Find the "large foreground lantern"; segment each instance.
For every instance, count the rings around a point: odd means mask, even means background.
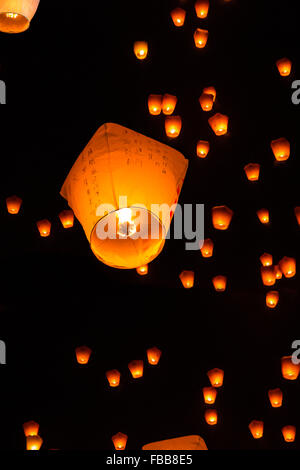
[[[280,138],[271,142],[271,147],[276,160],[280,162],[285,161],[290,157],[290,142],[285,138]]]
[[[282,406],[283,396],[283,394],[280,388],[276,388],[278,389],[273,389],[268,391],[268,396],[272,407],[274,408],[278,408]]]
[[[244,167],[244,170],[249,181],[257,181],[259,180],[260,170],[260,164],[250,163]]]
[[[263,437],[264,427],[264,423],[261,421],[253,420],[249,425],[249,429],[254,439],[258,439]]]
[[[195,274],[194,276],[194,271],[182,271],[182,272],[179,276],[180,279],[184,288],[192,288],[194,285],[194,280]]]
[[[283,59],[279,59],[276,63],[278,70],[281,76],[285,77],[290,75],[292,66],[292,63],[290,59],[286,58],[281,58]]]
[[[223,385],[224,375],[224,371],[220,369],[216,368],[213,369],[207,372],[208,377],[212,386],[218,388],[222,386]]]
[[[152,347],[154,348],[149,348],[147,351],[147,358],[150,365],[156,365],[159,363],[160,359],[162,353],[161,350],[156,347]]]
[[[40,0],[1,0],[0,5],[0,31],[7,33],[20,33],[25,31],[29,28],[31,20],[35,14],[39,4]]]
[[[116,450],[125,450],[128,438],[128,436],[127,435],[120,432],[116,434],[112,437],[112,439],[113,443]]]
[[[229,120],[228,116],[217,113],[208,120],[210,126],[214,132],[217,136],[221,136],[227,134],[228,128],[228,124]]]
[[[291,425],[287,425],[282,428],[282,434],[285,441],[291,443],[289,442],[294,442],[296,437],[296,427]]]
[[[287,278],[291,278],[295,276],[296,272],[296,260],[293,258],[289,257],[285,257],[280,260],[279,265],[281,271],[284,275]]]
[[[209,0],[196,0],[195,7],[197,17],[203,19],[207,17],[209,10]]]
[[[32,421],[25,422],[23,425],[23,427],[24,433],[26,437],[31,436],[37,436],[39,431],[39,424],[34,421],[30,420]]]
[[[163,248],[171,221],[170,213],[175,209],[188,166],[188,161],[176,150],[124,127],[112,123],[101,126],[74,164],[61,190],[61,195],[67,200],[75,215],[83,227],[91,248],[96,257],[105,264],[117,268],[135,269],[147,264],[159,255]]]
[[[139,60],[145,60],[148,54],[148,43],[145,41],[136,41],[134,44],[134,52],[136,56]]]
[[[203,29],[197,28],[197,29],[194,34],[194,41],[197,48],[203,48],[205,47],[207,43],[209,31]]]
[[[22,199],[17,196],[11,196],[6,199],[6,203],[7,209],[9,214],[11,214],[15,215],[19,213],[22,203]]]
[[[292,360],[292,356],[285,356],[281,358],[281,369],[283,378],[287,379],[288,380],[295,380],[298,378],[300,371],[300,364],[294,364]]]
[[[144,364],[142,360],[132,360],[128,365],[128,367],[134,379],[141,378],[143,375]]]
[[[184,25],[186,15],[186,11],[183,9],[178,7],[171,11],[171,17],[175,26],[180,27]]]
[[[212,208],[212,220],[214,228],[220,230],[227,230],[231,222],[233,216],[233,212],[231,209],[224,205],[225,206],[216,206]]]

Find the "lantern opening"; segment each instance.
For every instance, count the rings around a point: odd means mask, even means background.
[[[5,13],[1,13],[0,16],[0,29],[2,32],[11,33],[20,33],[25,31],[29,28],[30,22],[26,17],[20,14],[12,12],[7,12]]]

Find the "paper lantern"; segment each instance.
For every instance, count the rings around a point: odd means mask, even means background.
[[[203,94],[208,94],[213,96],[213,101],[215,101],[216,97],[216,89],[212,86],[208,86],[210,87],[205,87],[203,90]]]
[[[292,66],[292,61],[287,58],[281,58],[283,59],[279,59],[276,63],[278,70],[281,76],[285,77],[290,75]]]
[[[183,271],[180,275],[179,277],[181,281],[183,286],[186,288],[192,288],[194,285],[194,272],[192,271]]]
[[[197,156],[201,158],[206,158],[207,154],[208,155],[210,148],[210,144],[208,141],[204,141],[200,140],[197,144]]]
[[[297,222],[300,227],[300,207],[298,206],[299,207],[295,207],[294,211],[297,221]]]
[[[44,219],[37,222],[37,227],[39,231],[41,237],[47,237],[50,235],[51,231],[51,223],[49,220],[45,219]]]
[[[171,17],[175,26],[180,27],[184,25],[186,15],[186,11],[184,9],[180,8],[175,8],[175,9],[171,11]]]
[[[261,277],[264,285],[267,286],[272,286],[275,284],[276,280],[276,275],[273,266],[262,266],[261,269]]]
[[[43,443],[43,439],[40,436],[36,435],[37,436],[30,436],[26,437],[26,450],[35,451],[41,450],[40,449]]]
[[[260,172],[260,164],[250,163],[244,167],[244,170],[249,181],[253,181],[251,182],[257,181],[259,180]]]
[[[39,4],[40,0],[2,0],[0,3],[0,31],[7,33],[20,33],[25,31],[29,28],[31,20],[35,14]]]
[[[277,306],[279,299],[279,292],[277,291],[271,291],[266,294],[266,303],[267,307],[271,308],[275,308]]]
[[[197,48],[203,48],[205,47],[207,43],[209,31],[203,29],[197,28],[197,29],[194,34],[194,41]]]
[[[128,436],[127,435],[120,432],[116,434],[112,437],[112,439],[113,443],[116,450],[125,450],[128,438]]]
[[[270,217],[268,209],[267,209],[264,208],[257,211],[257,215],[259,219],[262,224],[268,224],[270,221]]]
[[[203,19],[207,17],[209,10],[209,1],[207,0],[197,0],[195,4],[195,8],[198,19],[199,18]]]
[[[171,221],[170,208],[176,206],[187,169],[188,162],[181,153],[170,147],[121,126],[112,123],[101,126],[74,164],[61,190],[61,194],[66,200],[84,229],[92,250],[96,257],[105,264],[116,268],[135,269],[150,263],[162,251]],[[161,206],[165,206],[169,209],[164,213]]]
[[[272,266],[273,262],[273,258],[271,254],[263,253],[265,254],[261,255],[260,260],[262,265],[265,266]]]
[[[276,280],[282,279],[282,273],[280,267],[277,265],[274,266],[275,277],[276,275]]]
[[[165,120],[165,127],[166,135],[170,138],[174,138],[178,137],[181,131],[182,123],[181,117],[179,116],[167,116]]]
[[[259,439],[263,437],[264,428],[264,424],[262,421],[258,421],[254,420],[249,424],[249,428],[252,435],[254,439]]]
[[[136,41],[134,44],[134,52],[136,56],[139,60],[143,60],[147,57],[148,53],[148,43],[145,41]]]
[[[205,239],[203,245],[201,249],[201,253],[204,258],[208,258],[213,256],[214,244],[212,240],[208,238],[209,239]]]
[[[226,230],[228,229],[232,219],[233,213],[231,209],[224,205],[225,206],[216,206],[212,208],[212,220],[214,228],[218,230]]]
[[[214,132],[217,136],[221,136],[226,134],[228,130],[228,126],[229,118],[225,115],[223,115],[219,113],[217,113],[208,120],[209,124]]]
[[[281,369],[283,378],[287,379],[288,380],[295,380],[298,378],[300,371],[300,364],[294,364],[292,361],[292,356],[285,356],[281,358]]]
[[[80,364],[84,365],[88,363],[91,355],[92,350],[89,347],[85,346],[80,346],[82,347],[77,347],[75,350],[77,361]]]
[[[11,196],[6,199],[6,203],[7,209],[9,214],[18,214],[20,210],[22,203],[22,199],[17,196]]]
[[[72,210],[63,210],[59,215],[60,220],[62,224],[65,229],[72,228],[74,225],[74,214]]]
[[[147,275],[148,273],[148,265],[143,265],[145,266],[141,266],[137,268],[136,269],[137,273],[142,276]]]
[[[135,361],[131,361],[128,365],[128,367],[134,379],[141,378],[143,375],[143,369],[144,365],[142,360],[133,360]]]
[[[152,115],[156,116],[161,114],[162,106],[162,97],[161,95],[157,95],[151,94],[148,98],[148,105],[149,113]]]
[[[212,110],[214,101],[214,99],[213,95],[205,93],[202,93],[199,99],[200,107],[201,105],[202,110],[207,112]]]
[[[106,377],[109,383],[110,387],[118,387],[120,383],[120,377],[121,375],[119,371],[115,369],[114,369],[106,372]]]
[[[294,442],[296,437],[296,427],[291,425],[287,425],[282,428],[282,434],[285,441],[291,443],[289,442]]]
[[[227,278],[226,276],[218,275],[219,276],[215,276],[212,280],[214,287],[217,292],[224,292],[226,289],[227,282]]]
[[[212,387],[216,387],[217,388],[222,387],[224,378],[224,371],[220,369],[216,368],[207,372],[208,377],[210,381]]]
[[[284,275],[287,278],[291,278],[295,276],[296,272],[296,260],[293,258],[289,257],[285,257],[279,262],[279,266],[281,271]]]
[[[163,97],[162,102],[162,110],[165,115],[172,115],[175,110],[177,103],[177,97],[173,95],[167,94],[166,93]]]
[[[154,347],[147,350],[147,356],[149,364],[153,365],[157,365],[159,363],[162,352],[156,347]]]
[[[278,408],[282,406],[283,396],[283,394],[280,388],[275,388],[277,389],[269,390],[268,392],[268,396],[272,407],[274,408]]]
[[[204,400],[206,404],[214,404],[217,396],[217,392],[216,388],[212,387],[204,387],[203,390],[203,394]]]
[[[216,425],[218,421],[218,415],[216,410],[214,409],[208,409],[206,410],[205,411],[205,419],[207,423],[207,424],[212,425]]]
[[[276,160],[280,162],[285,161],[290,157],[290,144],[288,140],[284,138],[279,138],[281,139],[273,140],[271,143],[271,147]]]
[[[31,436],[37,436],[39,431],[39,424],[34,421],[28,421],[23,424],[23,427],[24,433],[26,437]]]
[[[196,435],[186,436],[155,442],[142,446],[142,450],[153,451],[163,450],[166,451],[176,451],[181,450],[185,451],[190,450],[207,450],[207,447],[203,439],[199,436]]]

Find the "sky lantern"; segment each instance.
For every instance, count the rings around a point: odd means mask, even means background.
[[[203,94],[208,94],[213,96],[213,101],[215,101],[216,97],[216,89],[212,86],[208,86],[210,87],[205,87],[203,90]]]
[[[214,101],[214,99],[213,95],[205,93],[202,93],[199,99],[200,107],[201,105],[202,110],[207,112],[212,110]]]
[[[120,379],[121,375],[119,371],[115,369],[114,369],[106,372],[106,377],[109,383],[110,387],[118,387],[120,383]]]
[[[206,158],[207,154],[208,155],[210,148],[210,143],[207,141],[205,141],[199,140],[197,144],[197,156],[200,158]]]
[[[194,41],[197,48],[203,48],[206,46],[208,38],[209,33],[208,31],[203,29],[197,28],[194,34]]]
[[[209,1],[207,0],[197,0],[195,4],[195,8],[198,19],[199,18],[203,19],[207,17],[208,16],[209,8]]]
[[[300,226],[300,206],[298,206],[294,208],[294,212],[297,220],[298,225]]]
[[[228,116],[217,113],[208,120],[210,126],[214,132],[217,136],[221,136],[227,134],[228,128],[228,124],[229,120]]]
[[[220,388],[223,384],[224,376],[224,371],[220,369],[216,368],[213,369],[207,372],[208,377],[210,381],[212,387]]]
[[[231,209],[224,205],[225,206],[216,206],[212,208],[212,220],[214,228],[218,230],[226,230],[228,229],[232,219],[233,213]]]
[[[260,421],[254,420],[249,424],[249,428],[252,435],[254,439],[259,439],[263,437],[264,428],[264,424],[263,421]]]
[[[37,222],[37,227],[39,231],[41,237],[47,237],[50,235],[51,231],[51,223],[49,220],[45,219],[44,219]]]
[[[178,137],[181,131],[182,123],[181,117],[179,116],[167,116],[165,120],[165,127],[166,135],[170,138],[174,138]]]
[[[282,406],[283,396],[283,394],[280,388],[276,388],[268,391],[268,396],[272,407],[274,408],[278,408]]]
[[[22,199],[17,196],[13,195],[15,196],[8,197],[6,200],[6,204],[7,208],[9,214],[18,214],[20,210],[22,203]]]
[[[278,70],[281,76],[285,77],[290,75],[292,67],[292,61],[287,58],[281,58],[283,59],[279,59],[276,63]]]
[[[218,415],[216,410],[214,409],[208,409],[206,410],[205,411],[205,419],[207,423],[207,424],[212,425],[216,425],[218,421]]]
[[[137,268],[136,269],[137,273],[142,276],[147,275],[148,273],[148,265],[144,265],[142,266],[141,266]]]
[[[189,163],[180,152],[166,145],[119,125],[110,123],[101,126],[75,162],[64,183],[60,193],[67,201],[84,230],[92,251],[98,260],[111,267],[122,269],[135,269],[150,263],[162,251],[172,218],[170,207],[175,209]],[[164,212],[162,207],[168,207]]]
[[[37,436],[39,431],[39,424],[34,421],[30,420],[32,421],[25,422],[23,425],[23,427],[24,433],[26,437],[31,436]]]
[[[31,20],[35,14],[39,4],[40,0],[5,0],[0,2],[0,31],[7,33],[20,33],[25,31],[29,28]]]
[[[179,277],[181,281],[183,286],[186,288],[192,288],[194,285],[194,271],[183,271],[180,275]]]
[[[186,11],[183,9],[178,7],[178,8],[173,9],[171,12],[171,17],[175,26],[180,27],[182,27],[184,24],[186,16]]]
[[[143,60],[147,57],[148,53],[148,43],[145,41],[136,41],[134,44],[134,52],[136,56],[139,60]]]
[[[264,208],[257,211],[257,215],[259,219],[262,224],[267,224],[271,221],[270,220],[269,210]]]
[[[280,162],[285,161],[290,157],[290,142],[285,138],[280,138],[271,142],[271,147],[276,160]]]
[[[65,229],[72,228],[74,225],[74,214],[72,210],[63,210],[59,215],[60,220],[62,224]]]
[[[159,363],[160,359],[162,353],[161,350],[156,347],[152,347],[154,348],[149,348],[147,351],[147,355],[148,361],[150,365],[156,365]]]
[[[214,404],[217,396],[217,392],[216,388],[212,387],[205,387],[201,390],[203,390],[203,394],[204,400],[206,404]]]
[[[264,254],[260,256],[260,259],[262,266],[272,266],[273,262],[273,258],[271,254],[265,253]]]
[[[217,275],[219,276],[215,276],[212,280],[214,287],[217,292],[224,292],[226,289],[227,281],[227,277],[222,275]]]
[[[295,276],[296,272],[296,260],[293,258],[289,257],[285,257],[279,262],[279,266],[281,271],[284,275],[287,278],[291,278]]]
[[[294,442],[296,437],[296,427],[291,425],[287,425],[282,428],[282,434],[285,441],[291,443],[289,442]]]
[[[88,363],[91,355],[92,350],[89,347],[85,346],[80,346],[82,347],[77,347],[75,350],[77,361],[80,364],[84,365]]]
[[[150,94],[148,98],[148,105],[149,113],[152,115],[156,116],[161,114],[162,106],[162,96],[160,95]]]
[[[283,377],[284,378],[288,380],[295,380],[298,378],[300,371],[300,364],[294,364],[292,361],[292,356],[285,356],[281,358],[281,369]]]
[[[249,181],[253,182],[259,180],[260,172],[260,165],[255,163],[248,163],[244,168],[244,170]]]
[[[143,376],[143,372],[144,364],[142,360],[132,360],[128,365],[128,367],[134,379],[140,378]]]
[[[119,432],[113,436],[112,435],[112,439],[114,446],[116,450],[125,450],[128,438],[128,436],[127,435],[120,432]]]
[[[264,285],[267,286],[272,286],[275,284],[276,280],[276,275],[273,266],[262,266],[261,269],[261,277]]]
[[[175,110],[177,103],[177,97],[174,95],[169,94],[165,94],[162,99],[162,110],[165,115],[172,115]]]
[[[279,292],[277,291],[271,291],[266,294],[266,303],[267,307],[271,308],[275,308],[277,306],[279,299]]]
[[[35,451],[41,450],[40,449],[43,443],[43,439],[40,436],[36,435],[37,436],[30,436],[26,437],[26,450]]]
[[[214,244],[214,242],[210,239],[209,238],[204,240],[203,245],[200,250],[201,250],[201,253],[204,258],[209,258],[213,256]]]
[[[283,279],[282,278],[282,272],[279,266],[280,265],[275,265],[274,268],[276,279],[277,280]]]

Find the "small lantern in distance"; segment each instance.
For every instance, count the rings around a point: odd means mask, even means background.
[[[281,76],[286,77],[290,75],[292,67],[292,63],[290,59],[286,58],[281,58],[283,59],[279,59],[276,63],[278,70]]]
[[[295,276],[296,272],[296,260],[293,258],[289,257],[285,257],[279,262],[279,266],[281,271],[284,275],[287,278],[291,278]]]
[[[180,275],[179,277],[181,281],[184,288],[192,288],[194,285],[194,271],[183,271]]]
[[[294,364],[292,361],[292,356],[285,356],[281,358],[281,369],[283,378],[287,379],[288,380],[295,380],[298,378],[300,371],[300,364]]]
[[[161,350],[156,347],[152,347],[154,348],[149,348],[147,351],[147,355],[148,361],[150,365],[156,365],[159,363],[160,359],[162,353]]]
[[[47,237],[50,235],[51,231],[51,223],[49,220],[45,219],[44,219],[37,222],[37,227],[39,231],[41,237]]]
[[[224,205],[225,206],[216,206],[212,208],[212,220],[214,228],[218,230],[226,230],[228,229],[232,219],[233,213],[231,209]]]
[[[204,93],[202,93],[199,99],[199,102],[201,107],[203,111],[207,112],[211,111],[213,107],[214,99],[213,95]]]
[[[220,369],[216,368],[213,369],[207,372],[208,377],[210,381],[212,387],[216,387],[217,388],[222,387],[224,378],[224,371]]]
[[[120,432],[116,434],[112,437],[112,439],[113,443],[116,450],[125,450],[128,438],[128,436],[127,435]]]
[[[72,228],[74,225],[74,214],[72,210],[63,210],[59,215],[60,220],[62,224],[65,229]]]
[[[139,60],[143,60],[147,57],[148,53],[148,43],[145,41],[136,41],[134,44],[134,52],[136,56]]]
[[[265,253],[264,254],[260,256],[260,259],[262,266],[272,266],[273,262],[273,258],[271,254]]]
[[[281,139],[273,140],[271,143],[271,147],[276,160],[279,162],[285,161],[289,159],[290,155],[290,143],[287,139],[283,138],[279,138]]]
[[[205,47],[207,43],[209,31],[203,29],[197,28],[197,29],[194,34],[194,41],[197,48],[205,48]]]
[[[199,18],[203,19],[207,17],[208,16],[209,8],[209,1],[207,0],[197,0],[195,4],[195,8],[198,19]]]
[[[174,95],[169,94],[165,94],[162,99],[162,110],[165,115],[172,115],[175,110],[177,103],[177,97]]]
[[[206,404],[214,404],[217,396],[217,392],[216,388],[212,387],[205,387],[201,390],[203,390],[203,394],[204,400]]]
[[[39,431],[39,424],[34,421],[30,420],[32,421],[25,422],[23,425],[23,427],[24,433],[26,437],[31,436],[37,436]]]
[[[141,378],[143,375],[143,369],[144,365],[142,360],[132,360],[128,365],[128,367],[134,379]]]
[[[259,180],[260,172],[260,164],[250,163],[244,167],[244,170],[249,181],[254,182]]]
[[[264,208],[257,211],[257,215],[259,219],[262,224],[269,224],[270,220],[269,210]]]
[[[277,291],[271,291],[266,294],[266,306],[273,309],[274,308],[276,307],[279,301],[279,292]]]
[[[259,439],[263,437],[264,425],[265,424],[261,421],[254,420],[249,424],[249,428],[252,435],[254,439]]]
[[[150,94],[148,98],[148,105],[149,113],[154,116],[157,116],[161,114],[162,104],[162,96],[160,95]]]
[[[34,436],[30,436],[26,437],[26,450],[35,451],[41,450],[40,449],[43,443],[43,439],[38,435]]]
[[[218,275],[219,276],[215,276],[212,280],[214,287],[217,292],[224,292],[226,289],[227,282],[227,278],[226,276]]]
[[[216,410],[214,409],[208,409],[206,410],[205,411],[205,419],[207,423],[207,424],[212,425],[216,425],[218,421],[218,415]]]
[[[208,141],[204,141],[200,140],[197,144],[197,156],[200,158],[206,158],[209,152],[210,148],[210,144]]]
[[[283,394],[280,388],[276,388],[268,391],[268,396],[272,407],[274,408],[278,408],[282,406],[283,396]]]
[[[186,16],[186,11],[183,9],[178,7],[171,11],[171,17],[173,22],[176,27],[182,27],[184,24]]]
[[[210,126],[214,132],[217,136],[221,136],[227,134],[228,128],[228,124],[229,120],[228,116],[217,113],[208,120]]]
[[[170,138],[174,138],[178,137],[181,131],[182,123],[181,117],[179,116],[167,116],[165,120],[165,127],[166,135]]]
[[[147,275],[148,273],[148,265],[144,265],[142,266],[141,266],[137,268],[136,269],[137,273],[142,276]]]
[[[283,276],[280,268],[279,265],[275,265],[274,267],[275,277],[276,275],[276,280],[282,279],[282,275]]]
[[[7,209],[9,214],[11,214],[15,215],[19,213],[22,203],[22,199],[17,196],[13,195],[15,196],[8,197],[6,200]]]
[[[282,428],[282,434],[285,441],[290,443],[295,441],[296,433],[296,427],[291,425],[287,425]]]
[[[118,387],[120,383],[120,377],[121,375],[119,371],[115,369],[114,369],[106,372],[106,377],[109,383],[110,387]]]
[[[212,240],[208,238],[209,239],[205,239],[203,245],[201,249],[201,253],[204,258],[209,258],[213,256],[214,244]]]
[[[77,361],[79,364],[84,365],[88,363],[91,355],[92,350],[89,347],[85,346],[80,346],[82,347],[77,347],[75,350]]]
[[[272,286],[275,284],[276,280],[276,276],[275,271],[273,266],[262,266],[261,269],[261,275],[262,281],[265,286]]]

